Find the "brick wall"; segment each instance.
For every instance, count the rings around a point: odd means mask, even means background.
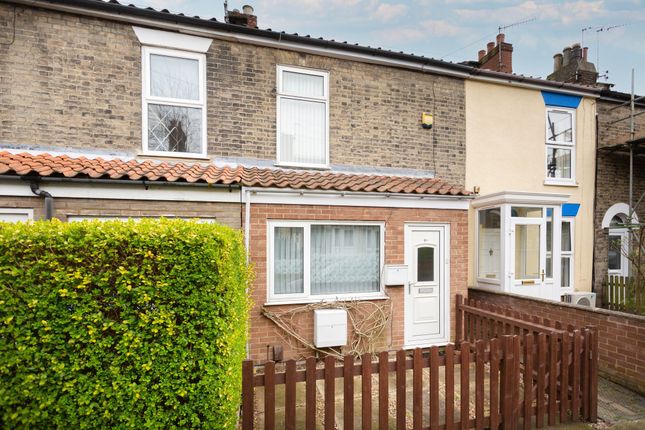
[[[601,309],[591,309],[567,304],[503,293],[494,293],[471,288],[468,292],[468,297],[502,306],[509,307],[519,312],[531,314],[578,327],[592,325],[597,328],[599,343],[599,372],[619,384],[628,387],[641,393],[645,393],[645,317]]]
[[[96,199],[58,198],[54,198],[55,211],[54,216],[64,221],[71,215],[143,217],[173,216],[190,218],[195,217],[204,217],[215,218],[218,223],[230,226],[237,229],[241,228],[241,208],[239,203],[199,202],[188,202]],[[44,215],[43,200],[37,197],[0,197],[0,208],[34,208],[34,219],[41,219]]]
[[[208,153],[211,157],[247,157],[275,160],[276,140],[276,64],[293,65],[330,71],[330,159],[332,164],[359,165],[422,169],[436,171],[438,176],[456,183],[463,183],[465,156],[464,80],[392,68],[219,40],[214,40],[207,55]],[[131,26],[109,21],[16,6],[15,40],[12,44],[0,43],[0,97],[0,145],[73,149],[79,151],[91,149],[136,155],[141,151],[141,57],[140,46]],[[0,28],[13,29],[14,5],[0,4]],[[420,125],[420,118],[423,111],[436,113],[433,130],[423,130]]]
[[[261,307],[266,303],[267,293],[267,236],[267,220],[297,220],[378,221],[385,222],[385,264],[404,264],[404,222],[449,223],[451,227],[450,248],[451,272],[450,276],[451,292],[451,332],[454,338],[454,318],[455,294],[465,292],[467,287],[465,267],[467,263],[467,211],[392,208],[322,206],[304,206],[251,204],[251,234],[250,257],[255,269],[256,277],[253,287],[252,296],[254,303],[251,313],[249,341],[251,358],[260,361],[266,360],[269,347],[276,344],[283,345],[285,359],[297,357],[304,352],[310,355],[310,351],[302,351],[299,344],[290,340],[275,324],[260,313]],[[376,348],[383,350],[400,348],[404,341],[404,329],[403,290],[400,286],[385,289],[393,306],[392,318],[390,326]],[[313,313],[310,311],[297,321],[297,325],[306,339],[313,340]],[[279,312],[301,305],[275,306],[267,306],[268,311]]]
[[[597,166],[596,197],[594,218],[595,232],[594,263],[594,290],[602,296],[607,273],[608,230],[602,228],[602,221],[608,209],[616,203],[629,203],[629,156],[624,153],[610,153],[600,150],[597,154]],[[602,148],[619,141],[624,142],[629,139],[629,131],[630,123],[628,119],[618,122],[614,121],[630,116],[629,105],[617,108],[618,104],[600,100],[597,104],[598,116],[598,134],[599,138],[598,147]],[[645,192],[645,160],[644,156],[634,157],[634,204]],[[635,116],[637,136],[645,131],[645,115]],[[636,210],[640,221],[645,220],[645,201]],[[636,108],[636,113],[643,112],[645,108]]]

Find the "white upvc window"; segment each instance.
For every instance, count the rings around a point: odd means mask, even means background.
[[[350,299],[360,298],[364,299],[384,297],[381,282],[384,253],[383,223],[362,222],[310,221],[269,221],[268,226],[267,254],[268,258],[268,303],[311,302],[323,300]]]
[[[278,65],[277,73],[277,165],[283,165],[301,167],[327,168],[329,163],[329,72]]]
[[[572,218],[563,218],[561,225],[561,287],[569,289],[573,291],[574,283],[574,223]]]
[[[34,213],[33,209],[21,208],[0,208],[0,222],[23,222],[33,220]]]
[[[575,175],[576,123],[576,114],[575,109],[571,109],[556,107],[547,107],[546,112],[546,178],[545,183],[559,185],[575,185]]]
[[[142,103],[143,154],[161,156],[198,157],[206,157],[206,103],[205,54],[188,52],[171,49],[143,46],[142,51],[142,74],[143,78]]]

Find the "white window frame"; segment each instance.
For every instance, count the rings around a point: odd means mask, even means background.
[[[206,158],[207,154],[207,117],[206,94],[206,59],[205,54],[183,51],[172,49],[146,46],[142,46],[142,131],[143,153],[145,155],[185,158]],[[194,108],[198,108],[202,110],[201,139],[201,151],[193,153],[188,152],[155,151],[149,150],[148,133],[148,104],[157,104],[181,107]],[[152,96],[150,92],[150,56],[154,54],[192,60],[197,60],[199,65],[199,100],[189,100]]]
[[[329,167],[329,131],[330,127],[329,122],[329,72],[325,71],[291,66],[277,65],[276,70],[277,81],[276,114],[276,164],[277,166],[319,168],[326,169]],[[303,163],[281,160],[281,129],[280,131],[281,118],[280,111],[281,99],[288,99],[317,102],[325,104],[325,136],[324,140],[325,160],[324,164],[307,163]],[[290,72],[315,76],[323,77],[323,97],[306,97],[285,93],[283,89],[283,72]]]
[[[544,169],[545,179],[544,183],[547,185],[563,185],[567,186],[576,185],[576,109],[568,108],[547,106],[545,112],[545,158]],[[548,116],[550,112],[563,112],[571,115],[572,127],[572,142],[553,142],[549,141],[549,123]],[[566,149],[571,151],[571,178],[556,178],[548,177],[548,165],[549,149]]]
[[[383,222],[347,221],[267,221],[267,304],[297,303],[307,303],[323,301],[381,299],[386,297],[383,284],[384,249],[384,236],[385,226]],[[379,226],[379,260],[379,291],[367,293],[352,293],[325,295],[312,295],[310,283],[311,227],[313,225],[335,225],[358,226]],[[274,294],[274,268],[273,264],[274,232],[276,227],[302,227],[304,235],[303,239],[304,279],[303,293],[285,294]]]
[[[0,221],[7,222],[17,222],[32,221],[34,218],[34,210],[30,208],[0,208]],[[27,218],[25,220],[15,221],[2,221],[2,215],[23,215]]]
[[[573,217],[562,217],[561,224],[569,223],[571,250],[567,251],[562,250],[560,245],[560,270],[562,266],[562,259],[566,257],[569,259],[569,275],[570,285],[567,287],[562,286],[562,278],[560,281],[560,285],[563,293],[573,292],[575,289],[575,266],[574,268],[575,260],[575,223]],[[562,227],[560,230],[560,242],[561,244],[562,232]]]

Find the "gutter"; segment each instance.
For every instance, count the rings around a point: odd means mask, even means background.
[[[27,176],[10,175],[0,175],[0,180],[23,180],[43,182],[64,183],[79,183],[102,184],[114,184],[141,185],[147,188],[150,186],[184,186],[197,187],[220,188],[232,190],[241,188],[240,184],[211,184],[203,182],[180,182],[158,181],[152,181],[144,179],[137,180],[117,179],[84,178],[66,177]]]
[[[601,90],[563,83],[491,71],[415,55],[327,40],[295,35],[281,32],[238,26],[211,20],[128,6],[101,1],[69,0],[63,4],[45,0],[12,0],[11,3],[93,17],[167,30],[193,35],[307,53],[438,74],[452,77],[504,84],[508,84],[531,89],[557,89],[564,93],[598,98]]]
[[[307,194],[322,195],[354,196],[361,197],[366,197],[399,198],[416,199],[421,200],[426,199],[430,200],[435,199],[462,200],[471,200],[475,198],[475,195],[425,194],[400,193],[382,192],[369,192],[351,191],[329,190],[318,190],[287,188],[280,188],[244,187],[243,191],[254,193],[271,194],[296,194],[303,195]]]

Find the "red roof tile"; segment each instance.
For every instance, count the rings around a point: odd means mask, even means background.
[[[20,153],[16,154],[4,151],[0,153],[0,174],[24,176],[30,175],[60,177],[87,177],[91,178],[159,181],[174,182],[203,182],[211,184],[238,185],[253,187],[268,187],[302,189],[319,189],[341,191],[397,193],[464,196],[471,194],[460,186],[456,186],[436,178],[358,174],[236,166],[219,167],[213,164],[156,162],[151,160],[144,161],[77,157],[62,155]]]

